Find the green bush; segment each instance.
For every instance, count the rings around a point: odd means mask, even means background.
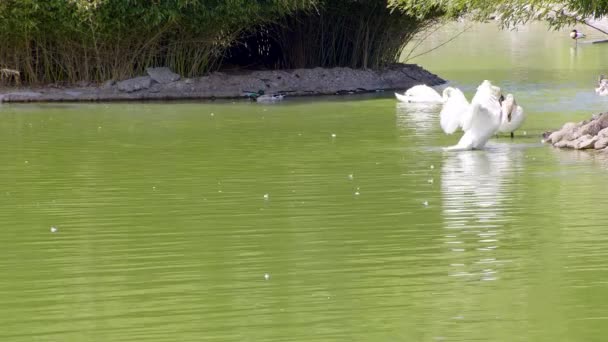
[[[24,82],[31,83],[73,83],[79,81],[101,82],[110,79],[123,79],[141,74],[149,66],[168,66],[185,77],[200,75],[220,67],[229,47],[236,45],[253,31],[264,30],[275,45],[281,48],[280,61],[273,67],[304,67],[327,66],[376,67],[396,61],[402,46],[419,30],[440,16],[443,12],[434,8],[418,15],[399,8],[388,9],[386,0],[0,0],[0,68],[18,69]]]

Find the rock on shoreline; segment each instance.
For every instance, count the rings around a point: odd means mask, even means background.
[[[227,72],[214,72],[206,76],[189,79],[184,79],[167,68],[151,68],[147,70],[148,75],[118,82],[110,81],[98,86],[57,88],[53,87],[12,88],[0,89],[0,102],[55,102],[147,100],[244,98],[246,92],[263,90],[266,94],[279,93],[289,96],[324,95],[372,92],[384,90],[395,90],[406,89],[418,84],[436,85],[446,83],[443,79],[414,64],[396,64],[381,70],[362,70],[346,68],[324,68],[281,70],[270,70]]]
[[[608,150],[608,112],[595,115],[590,119],[577,123],[567,123],[559,130],[552,132],[546,132],[543,136],[543,142],[552,144],[554,147],[563,148],[583,150],[582,149]]]

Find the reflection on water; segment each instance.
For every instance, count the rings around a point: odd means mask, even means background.
[[[439,114],[441,110],[441,104],[407,103],[397,102],[396,107],[396,116],[397,126],[403,129],[413,129],[418,133],[429,133],[436,130],[439,119]]]
[[[500,247],[500,239],[503,232],[504,223],[508,220],[508,200],[512,191],[509,187],[519,168],[521,151],[510,148],[508,144],[495,144],[482,151],[466,151],[446,154],[441,175],[441,187],[446,234],[444,240],[453,256],[451,275],[480,280],[494,280],[498,278],[498,268],[503,261],[496,258],[495,250]]]

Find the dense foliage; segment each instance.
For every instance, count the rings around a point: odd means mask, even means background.
[[[386,0],[366,0],[336,1],[326,0],[321,2],[315,11],[298,11],[260,27],[255,27],[250,38],[243,41],[249,49],[240,49],[236,52],[241,55],[245,54],[255,60],[263,60],[266,67],[295,68],[326,67],[345,66],[355,68],[378,68],[397,61],[404,46],[416,33],[436,23],[443,14],[441,11],[432,10],[418,16],[404,13],[400,10],[389,10]]]
[[[467,13],[483,19],[491,13],[498,14],[505,25],[524,22],[534,19],[543,19],[558,27],[578,18],[608,14],[608,0],[300,0],[0,0],[0,68],[18,69],[24,82],[73,82],[82,80],[98,82],[109,79],[120,79],[141,74],[149,66],[168,66],[184,76],[200,75],[227,62],[236,62],[240,66],[257,61],[267,67],[304,67],[327,66],[377,67],[396,61],[402,48],[416,33],[440,19],[454,17]]]
[[[257,24],[271,21],[293,12],[310,9],[316,4],[316,0],[169,0],[160,1],[140,0],[1,0],[0,5],[0,38],[2,45],[0,52],[0,66],[20,70],[25,81],[42,82],[119,79],[142,73],[146,67],[156,65],[167,65],[183,75],[197,75],[215,67],[220,62],[224,49],[234,41],[242,31]]]

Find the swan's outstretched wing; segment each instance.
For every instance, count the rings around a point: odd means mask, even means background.
[[[468,112],[466,113],[464,122],[463,123],[463,129],[465,132],[459,141],[457,145],[447,148],[447,150],[466,150],[483,148],[488,140],[496,133],[500,125],[500,112],[492,109],[482,103],[476,102],[471,105]]]
[[[491,136],[497,132],[500,126],[502,114],[500,104],[498,100],[500,93],[500,88],[491,85],[490,81],[484,81],[479,87],[469,107],[464,116],[462,123],[462,127],[464,134],[457,145],[449,148],[450,150],[477,149],[483,148]]]
[[[465,116],[469,108],[469,104],[464,95],[459,89],[451,88],[449,96],[442,109],[440,115],[440,123],[441,127],[446,134],[452,134],[460,127],[462,127]]]
[[[473,142],[472,148],[482,148],[492,135],[494,135],[498,130],[500,126],[500,121],[501,117],[500,112],[489,106],[478,103],[472,104],[471,113],[471,119],[467,128],[467,133],[471,134]]]

